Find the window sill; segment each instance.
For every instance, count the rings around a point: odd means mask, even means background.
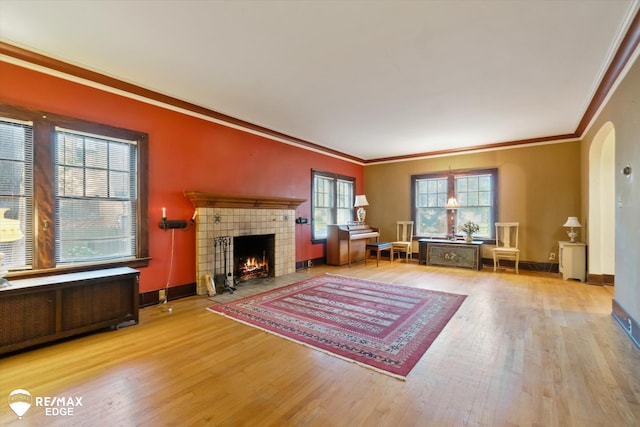
[[[139,258],[124,260],[111,261],[98,263],[82,264],[67,265],[59,267],[46,269],[30,270],[18,271],[10,272],[4,276],[7,280],[29,278],[43,276],[47,276],[68,273],[90,271],[116,267],[121,267],[140,268],[147,267],[151,258],[147,257],[145,258]]]

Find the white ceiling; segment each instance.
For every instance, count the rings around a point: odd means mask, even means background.
[[[638,9],[638,0],[366,1],[270,1],[112,0],[72,1],[0,0],[0,40],[77,65],[365,160],[574,133],[631,20]]]

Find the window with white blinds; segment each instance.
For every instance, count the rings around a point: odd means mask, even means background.
[[[0,251],[8,278],[34,274],[59,268],[67,271],[100,268],[110,265],[141,267],[148,265],[149,255],[148,202],[148,135],[142,132],[84,120],[72,117],[0,103]]]
[[[32,123],[4,118],[0,118],[0,253],[4,254],[4,267],[9,270],[31,268],[33,248],[32,234],[33,200],[33,128]]]
[[[58,264],[85,262],[134,257],[136,252],[136,227],[137,185],[137,141],[124,140],[89,134],[56,127],[55,150],[56,260]]]

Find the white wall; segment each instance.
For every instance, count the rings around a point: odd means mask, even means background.
[[[640,64],[638,51],[636,52],[635,61],[600,112],[583,141],[583,149],[590,151],[591,147],[598,144],[596,137],[606,123],[611,122],[614,128],[615,148],[614,178],[615,182],[614,210],[615,224],[615,300],[635,321],[640,322],[640,165]],[[634,169],[630,176],[625,176],[620,172],[628,164]],[[589,199],[588,211],[592,212],[591,205],[598,204],[602,201]],[[603,257],[600,261],[601,265],[607,260]],[[583,156],[588,156],[583,150]],[[590,196],[590,191],[586,190]]]
[[[615,130],[613,124],[609,120],[598,131],[591,145],[589,152],[589,207],[588,224],[582,224],[588,228],[587,241],[589,246],[588,257],[588,270],[589,274],[603,275],[615,275]]]

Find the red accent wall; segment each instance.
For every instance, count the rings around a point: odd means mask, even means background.
[[[310,217],[311,168],[315,168],[355,177],[357,193],[364,191],[363,166],[279,142],[156,106],[0,61],[0,102],[59,114],[149,133],[149,211],[150,231],[149,240],[151,261],[148,267],[141,269],[140,293],[163,288],[195,282],[195,228],[175,231],[174,256],[173,267],[169,278],[171,247],[171,231],[164,231],[156,226],[161,218],[161,208],[166,206],[168,219],[190,219],[195,207],[182,195],[185,190],[300,198],[308,199],[296,210],[296,216]],[[301,261],[324,256],[324,245],[312,245],[310,237],[311,225],[296,225],[296,260]]]

